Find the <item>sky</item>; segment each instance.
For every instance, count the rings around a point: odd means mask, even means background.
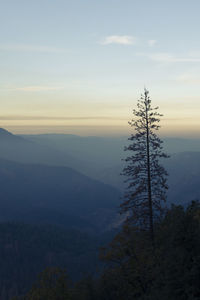
[[[167,136],[177,136],[200,137],[200,40],[199,36],[200,20],[199,16],[200,6],[200,0],[150,0],[72,0],[34,0],[0,0],[1,7],[0,12],[0,126],[17,133],[39,133],[54,132],[84,135],[125,135],[130,132],[128,122],[132,117],[132,109],[136,107],[137,101],[145,86],[149,90],[153,105],[158,106],[163,114],[161,134]]]

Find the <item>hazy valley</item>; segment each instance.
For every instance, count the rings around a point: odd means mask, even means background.
[[[123,150],[124,146],[127,142],[126,137],[115,138],[83,137],[71,135],[58,135],[54,134],[40,135],[14,135],[1,128],[0,133],[0,183],[1,187],[0,198],[1,264],[0,277],[1,295],[2,299],[9,299],[9,295],[13,295],[17,293],[23,293],[31,284],[39,271],[43,270],[45,266],[54,265],[66,267],[73,279],[81,278],[82,274],[93,273],[100,267],[98,260],[98,249],[112,237],[121,227],[124,217],[119,215],[119,207],[124,188],[123,179],[120,175],[124,163],[121,159],[126,155]],[[190,140],[165,138],[164,145],[171,157],[165,161],[165,166],[169,174],[169,181],[168,204],[172,202],[185,205],[192,200],[200,199],[200,172],[199,168],[200,162],[200,140]],[[15,264],[15,270],[10,266]],[[36,250],[38,245],[40,251]],[[30,259],[31,263],[26,264]]]

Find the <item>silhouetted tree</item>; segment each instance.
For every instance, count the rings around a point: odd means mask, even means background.
[[[134,118],[128,123],[133,127],[134,132],[129,139],[131,143],[129,146],[125,147],[125,151],[129,151],[132,153],[125,160],[128,164],[124,169],[122,174],[129,178],[125,181],[129,183],[125,195],[125,200],[121,205],[122,211],[131,212],[131,213],[128,219],[135,223],[139,228],[149,230],[151,237],[152,243],[154,243],[154,221],[160,217],[163,209],[163,202],[165,202],[166,196],[167,185],[166,183],[167,173],[163,166],[160,163],[160,158],[166,158],[167,156],[162,150],[162,140],[156,135],[156,131],[159,129],[159,125],[161,114],[157,112],[158,107],[153,108],[151,105],[151,100],[149,96],[149,92],[144,88],[144,93],[138,101],[137,108],[133,110]]]

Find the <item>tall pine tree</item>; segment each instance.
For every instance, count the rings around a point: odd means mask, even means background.
[[[132,222],[141,229],[148,230],[153,244],[154,244],[154,223],[161,217],[166,199],[167,181],[167,173],[164,167],[160,163],[160,159],[169,157],[163,152],[162,141],[156,134],[160,127],[159,125],[161,114],[157,111],[158,107],[153,108],[151,105],[151,101],[148,90],[144,89],[144,93],[138,101],[137,108],[133,110],[134,118],[129,123],[133,128],[134,131],[128,140],[131,141],[130,146],[125,147],[125,151],[129,151],[130,155],[125,160],[127,164],[122,173],[127,177],[126,181],[128,184],[124,201],[121,205],[122,211],[129,212],[128,220]]]

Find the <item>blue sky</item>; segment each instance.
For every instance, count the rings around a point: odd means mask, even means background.
[[[155,1],[143,0],[139,1],[113,0],[102,1],[75,0],[71,1],[65,0],[48,0],[22,1],[9,0],[1,2],[0,19],[0,103],[1,111],[0,116],[1,126],[16,132],[59,132],[74,133],[84,135],[126,134],[129,129],[127,123],[131,116],[131,111],[143,89],[144,85],[149,89],[154,103],[160,106],[160,111],[164,113],[162,131],[163,135],[192,136],[199,136],[200,123],[199,119],[200,105],[200,42],[199,35],[200,21],[199,17],[200,5],[199,0],[185,1]]]

